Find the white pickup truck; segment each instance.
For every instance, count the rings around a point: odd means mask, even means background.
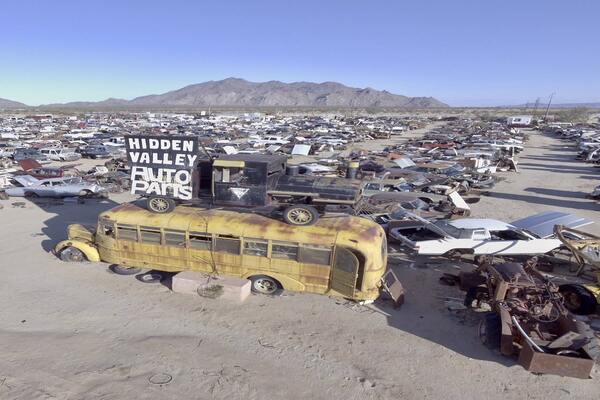
[[[81,155],[77,153],[72,149],[68,148],[51,147],[49,148],[44,148],[40,150],[40,154],[41,153],[47,156],[50,160],[57,161],[75,161],[80,159]]]
[[[491,219],[476,219],[468,218],[452,220],[440,220],[431,222],[413,214],[399,225],[398,221],[389,233],[390,237],[400,242],[406,247],[420,255],[448,255],[454,253],[481,255],[528,255],[545,254],[561,247],[562,242],[554,236],[553,230],[555,225],[560,225],[575,228],[593,223],[592,221],[569,214],[551,211],[538,214],[509,223]]]

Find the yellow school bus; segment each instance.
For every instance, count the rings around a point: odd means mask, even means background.
[[[162,271],[176,272],[188,270],[247,278],[252,281],[252,290],[270,295],[280,289],[327,294],[358,300],[375,300],[379,295],[380,281],[387,267],[387,244],[384,230],[374,222],[354,216],[323,217],[312,226],[292,226],[278,220],[255,214],[225,210],[178,206],[174,212],[167,214],[152,213],[133,204],[124,204],[100,214],[95,233],[80,225],[69,225],[68,238],[57,245],[54,250],[64,261],[100,261],[131,268],[149,268]]]

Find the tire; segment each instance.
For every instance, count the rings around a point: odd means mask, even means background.
[[[91,197],[89,196],[93,193],[91,191],[87,190],[83,190],[79,192],[78,197],[84,198],[87,197]]]
[[[155,213],[164,214],[172,212],[176,208],[176,204],[174,200],[168,198],[157,196],[152,196],[147,199],[146,205],[148,210]]]
[[[300,226],[308,226],[313,224],[317,221],[319,217],[319,213],[313,206],[307,205],[294,205],[286,208],[283,212],[283,218],[285,222],[291,225]]]
[[[480,322],[479,327],[479,336],[483,344],[490,349],[499,349],[501,341],[501,319],[499,314],[495,312],[490,312],[485,314]]]
[[[69,262],[82,262],[87,260],[85,254],[80,250],[73,246],[68,246],[60,251],[59,256],[62,261]]]
[[[565,307],[570,311],[578,315],[586,315],[593,314],[597,308],[597,302],[595,296],[583,286],[574,284],[567,284],[559,286],[559,292],[563,295]]]
[[[140,268],[130,267],[131,268],[121,266],[116,264],[114,264],[108,267],[109,271],[110,271],[118,275],[133,275],[138,274],[142,271],[141,270]]]
[[[37,193],[33,192],[25,192],[24,195],[24,197],[32,199],[35,198],[39,198],[39,195]]]
[[[136,275],[136,279],[141,282],[144,283],[160,283],[163,279],[163,275],[159,273],[153,272],[146,272],[148,273],[144,273]]]
[[[281,284],[275,279],[271,277],[264,275],[257,275],[249,278],[251,281],[251,288],[252,292],[269,295],[273,295],[282,288]]]

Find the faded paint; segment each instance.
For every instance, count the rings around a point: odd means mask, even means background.
[[[101,214],[96,235],[90,238],[91,233],[79,225],[69,227],[69,240],[79,239],[83,242],[93,242],[102,261],[133,267],[149,268],[173,272],[188,270],[236,276],[245,278],[255,275],[267,275],[279,280],[285,289],[350,297],[360,300],[370,300],[378,297],[380,280],[386,269],[386,242],[384,230],[374,222],[361,218],[350,216],[321,218],[312,226],[292,226],[280,221],[255,214],[216,209],[209,209],[181,206],[169,214],[155,214],[133,204],[124,204]],[[365,260],[361,287],[355,288],[353,296],[332,290],[330,281],[334,256],[332,252],[330,265],[309,264],[291,260],[243,254],[233,254],[190,247],[189,232],[233,236],[241,239],[240,245],[243,249],[244,240],[261,239],[265,241],[281,241],[297,244],[326,246],[332,249],[340,247],[352,250]],[[186,246],[168,246],[129,240],[118,240],[103,231],[102,221],[126,225],[138,226],[138,236],[140,227],[156,227],[165,231],[186,231]]]

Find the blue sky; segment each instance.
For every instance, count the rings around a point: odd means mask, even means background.
[[[78,100],[100,100],[110,97],[129,98],[176,89],[189,84],[235,76],[254,81],[337,81],[351,86],[375,88],[412,96],[433,96],[452,105],[498,105],[523,103],[540,97],[544,102],[553,91],[557,102],[600,101],[600,1],[485,0],[393,1],[374,0],[228,1],[78,0],[0,0],[0,97],[24,102],[31,105]]]

